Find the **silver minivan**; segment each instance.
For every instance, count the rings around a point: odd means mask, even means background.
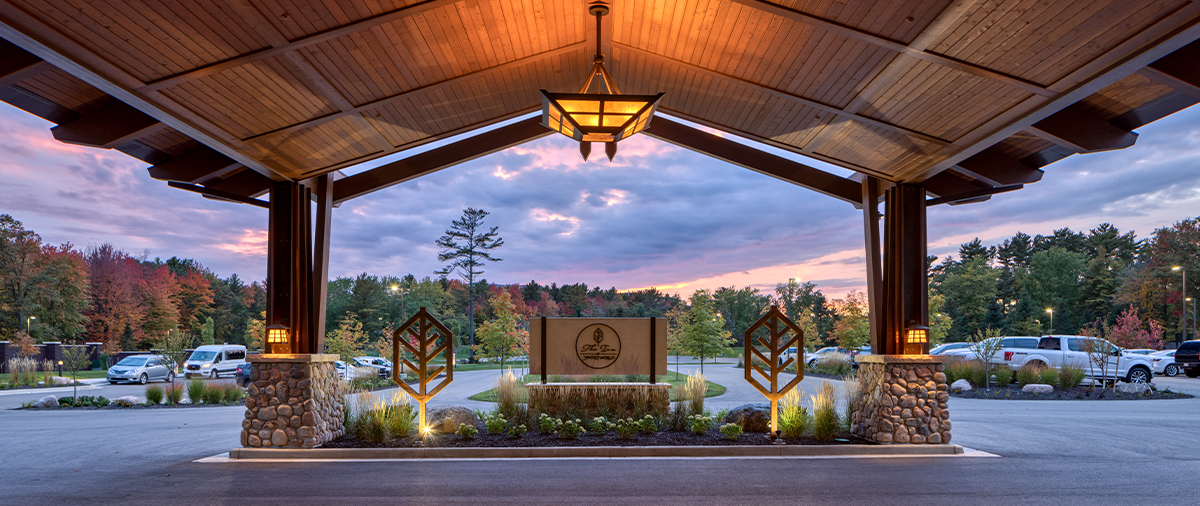
[[[112,384],[127,382],[134,382],[145,384],[149,381],[162,380],[168,382],[174,382],[175,373],[166,364],[160,355],[130,355],[107,370],[107,379]]]
[[[185,378],[191,378],[197,376],[207,377],[213,379],[225,376],[231,377],[235,375],[238,365],[245,363],[245,359],[247,354],[245,346],[239,345],[205,345],[195,349],[184,364]]]

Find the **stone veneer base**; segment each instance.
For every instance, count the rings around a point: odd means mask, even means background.
[[[300,450],[246,448],[236,448],[229,451],[229,459],[402,459],[447,458],[481,459],[492,458],[624,458],[667,457],[789,457],[824,456],[923,456],[964,454],[963,447],[955,445],[756,445],[748,446],[571,447],[454,448],[326,448]]]
[[[861,392],[862,408],[855,413],[852,428],[852,434],[882,443],[903,444],[943,444],[951,442],[951,425],[947,403],[949,398],[944,370],[944,357],[923,355],[868,355],[859,357],[859,371],[860,385],[864,385]]]
[[[246,358],[253,366],[247,390],[245,421],[243,420],[240,441],[244,448],[310,448],[343,436],[343,397],[342,386],[333,364],[340,357],[332,354],[299,354],[294,355],[251,355]]]

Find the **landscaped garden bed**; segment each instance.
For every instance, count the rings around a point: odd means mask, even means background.
[[[1143,400],[1182,399],[1194,398],[1192,395],[1178,392],[1151,389],[1142,394],[1128,393],[1115,391],[1111,388],[1102,389],[1098,387],[1091,388],[1082,386],[1073,387],[1068,389],[1057,389],[1048,393],[1023,392],[1019,386],[1013,385],[1006,387],[979,388],[963,392],[950,392],[951,397],[975,399],[1012,400]]]
[[[139,409],[152,408],[157,409],[244,406],[245,391],[232,382],[211,383],[198,379],[193,379],[184,384],[171,383],[165,386],[153,385],[146,387],[144,402],[136,396],[126,396],[110,400],[104,397],[76,396],[64,396],[60,398],[50,396],[23,404],[20,409],[54,410],[75,409],[93,410],[98,409]]]
[[[663,431],[650,434],[640,434],[628,439],[622,439],[615,432],[582,434],[578,439],[565,439],[553,434],[539,433],[528,433],[520,437],[511,437],[505,434],[480,434],[468,439],[455,434],[440,434],[424,438],[418,437],[399,438],[377,443],[371,442],[349,435],[319,446],[323,448],[395,448],[418,447],[573,447],[606,446],[734,446],[767,445],[775,443],[764,433],[744,433],[731,440],[717,430],[711,430],[701,434],[679,431]],[[878,444],[852,435],[844,435],[829,441],[823,441],[810,437],[804,437],[792,439],[780,438],[782,444],[799,445],[819,445]]]

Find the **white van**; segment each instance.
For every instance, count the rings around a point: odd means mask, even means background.
[[[186,378],[201,376],[213,379],[223,376],[233,377],[239,364],[244,364],[247,352],[245,346],[239,345],[204,345],[194,350],[184,365]]]

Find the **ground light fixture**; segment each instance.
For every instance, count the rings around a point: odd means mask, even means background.
[[[289,336],[289,328],[281,324],[277,323],[266,327],[267,339],[267,343],[266,350],[268,354],[285,354],[290,353]]]
[[[906,330],[905,349],[905,354],[927,354],[928,334],[929,327],[915,323],[908,325]]]
[[[580,152],[586,162],[590,154],[592,142],[605,142],[605,152],[611,162],[617,151],[616,143],[645,129],[650,123],[659,102],[664,94],[650,95],[625,95],[620,92],[605,66],[605,60],[601,50],[601,32],[602,18],[609,13],[609,8],[602,4],[593,4],[588,12],[596,18],[596,35],[597,45],[592,68],[578,93],[553,93],[540,89],[543,96],[542,125],[580,142]],[[595,83],[596,93],[589,92]]]

